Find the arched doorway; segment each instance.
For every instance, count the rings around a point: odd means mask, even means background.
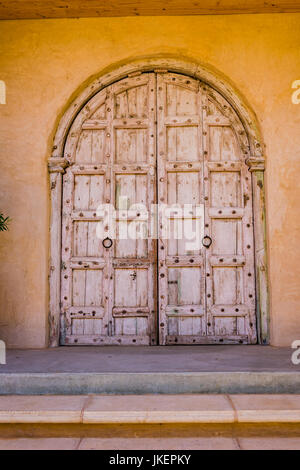
[[[64,131],[63,157],[61,278],[55,280],[60,287],[60,332],[61,344],[164,344],[257,343],[257,330],[261,336],[261,321],[257,322],[257,284],[255,280],[255,204],[252,199],[257,197],[249,168],[251,161],[261,166],[262,158],[251,158],[251,144],[248,130],[232,104],[210,84],[200,78],[168,69],[139,70],[104,86],[90,97],[73,116],[71,123]],[[138,204],[133,217],[145,217],[141,205],[149,215],[155,205],[202,205],[206,240],[191,250],[184,239],[167,239],[162,236],[164,225],[158,216],[158,238],[124,239],[118,235],[123,224],[121,211],[130,208]],[[96,211],[100,204],[110,204],[117,209],[116,238],[105,247],[96,233],[99,223],[109,236],[111,227],[104,227],[104,218]],[[177,230],[173,213],[169,218],[172,236]],[[190,218],[197,222],[192,206]]]

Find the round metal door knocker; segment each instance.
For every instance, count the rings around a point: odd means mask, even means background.
[[[210,237],[206,235],[206,236],[203,237],[202,242],[202,243],[205,248],[209,248],[211,246],[212,242],[212,241],[211,237]]]
[[[105,238],[102,242],[103,247],[107,249],[111,248],[111,247],[113,244],[113,242],[111,238],[107,237],[108,238]]]

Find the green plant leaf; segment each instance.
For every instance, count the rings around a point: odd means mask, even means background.
[[[0,231],[7,231],[8,229],[8,224],[10,223],[11,219],[9,217],[5,217],[2,212],[1,214],[0,212]]]

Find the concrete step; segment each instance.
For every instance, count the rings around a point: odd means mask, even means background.
[[[201,395],[123,395],[119,396],[99,395],[65,396],[0,396],[0,424],[24,424],[28,423],[43,424],[160,424],[193,423],[211,424],[246,423],[266,424],[275,423],[300,423],[300,395]]]
[[[300,393],[300,367],[291,363],[291,348],[275,348],[270,346],[250,345],[187,346],[127,346],[121,347],[115,346],[63,347],[38,350],[8,350],[6,364],[0,366],[0,394],[25,395],[51,394],[56,395],[105,394],[172,394],[217,393],[222,394],[279,393]]]
[[[208,394],[212,393],[229,394],[286,394],[295,394],[300,393],[300,375],[298,370],[294,372],[269,371],[261,372],[240,372],[236,371],[218,372],[153,372],[149,373],[117,372],[106,373],[88,372],[51,372],[47,373],[21,372],[0,373],[0,395],[39,395],[44,394],[61,395],[102,394],[187,394],[201,393]]]

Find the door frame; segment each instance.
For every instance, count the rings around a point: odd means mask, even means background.
[[[70,128],[76,116],[87,102],[97,93],[107,86],[127,76],[131,77],[142,72],[175,72],[201,80],[222,95],[227,100],[237,113],[244,127],[249,143],[243,150],[246,164],[248,165],[252,180],[254,225],[256,289],[256,315],[258,338],[259,344],[269,344],[270,336],[270,325],[268,275],[266,222],[265,189],[264,177],[265,163],[264,146],[256,116],[246,101],[223,75],[195,61],[170,57],[153,57],[134,60],[122,65],[118,64],[102,71],[84,90],[77,94],[75,99],[68,104],[56,127],[54,134],[51,156],[48,160],[48,167],[50,183],[51,206],[50,227],[49,299],[49,347],[55,347],[59,346],[60,329],[61,261],[61,226],[62,204],[62,177],[68,164],[68,159],[64,152],[66,139]]]

